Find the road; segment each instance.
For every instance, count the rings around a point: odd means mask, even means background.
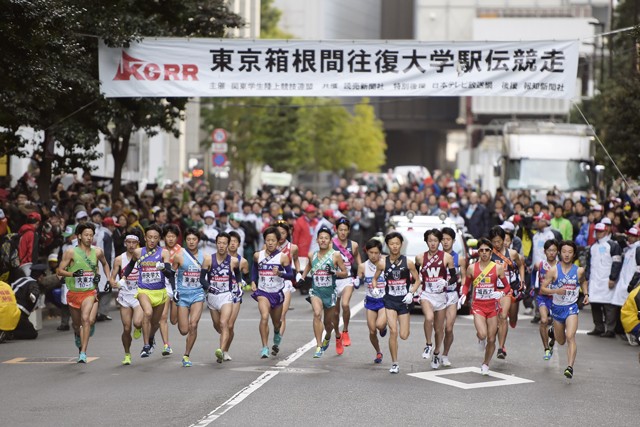
[[[400,342],[400,375],[391,375],[387,344],[383,338],[384,362],[375,366],[363,309],[354,314],[350,329],[353,344],[339,357],[333,345],[321,359],[312,359],[311,306],[295,293],[279,357],[260,360],[257,303],[246,297],[236,327],[236,337],[230,352],[234,361],[217,364],[213,353],[219,341],[207,312],[199,324],[199,337],[191,356],[195,366],[183,369],[180,362],[185,340],[172,325],[169,333],[175,353],[164,358],[158,351],[147,359],[138,358],[141,342],[134,341],[132,366],[120,366],[123,354],[120,338],[121,325],[117,311],[112,309],[113,321],[100,322],[87,350],[91,361],[86,366],[72,363],[77,355],[70,332],[56,332],[57,320],[46,320],[37,341],[13,341],[0,345],[0,363],[2,426],[106,426],[143,424],[157,426],[228,425],[232,426],[324,424],[379,425],[497,425],[537,426],[543,423],[554,425],[637,425],[637,400],[640,382],[639,349],[619,340],[584,335],[592,326],[590,311],[581,312],[574,380],[566,380],[562,374],[566,364],[566,348],[558,347],[551,361],[544,361],[537,327],[525,316],[509,334],[506,361],[493,359],[490,377],[482,377],[478,372],[482,357],[475,344],[475,331],[470,317],[459,317],[455,327],[455,340],[450,356],[453,366],[435,371],[421,357],[424,339],[422,314],[412,314],[410,339]],[[355,294],[351,305],[358,311],[363,293],[361,289]],[[420,373],[440,382],[413,376]]]

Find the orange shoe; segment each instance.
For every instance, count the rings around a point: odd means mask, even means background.
[[[342,334],[340,338],[336,338],[336,352],[338,355],[342,355],[344,351],[343,343],[342,338]]]
[[[344,346],[350,346],[351,344],[351,342],[350,337],[348,331],[343,331],[343,332],[341,335],[342,342]]]

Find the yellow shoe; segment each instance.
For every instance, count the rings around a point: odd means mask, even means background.
[[[135,328],[133,333],[133,337],[134,339],[138,339],[140,338],[142,333],[141,329],[137,328]]]
[[[131,363],[131,355],[128,353],[126,353],[124,358],[122,362],[122,365],[130,365]]]

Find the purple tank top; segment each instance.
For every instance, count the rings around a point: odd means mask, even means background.
[[[138,261],[139,276],[138,283],[139,288],[151,290],[160,290],[165,288],[165,278],[163,273],[156,268],[156,263],[162,261],[162,248],[158,247],[152,255],[147,256],[147,249],[146,247],[141,250],[141,261]]]

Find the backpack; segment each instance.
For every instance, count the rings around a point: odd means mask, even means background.
[[[19,267],[20,263],[18,252],[19,241],[21,236],[19,233],[10,233],[0,238],[0,274],[4,274],[9,272],[13,269]]]

